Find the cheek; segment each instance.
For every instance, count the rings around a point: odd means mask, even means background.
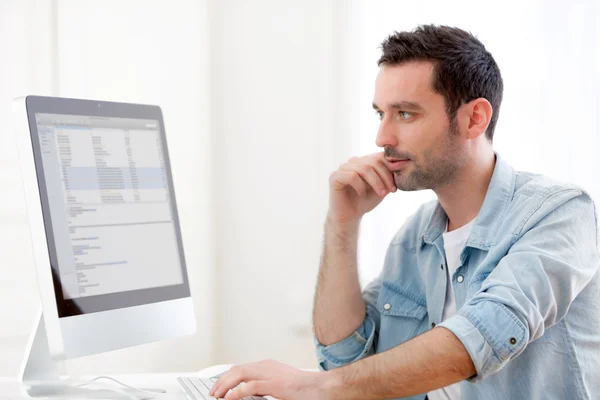
[[[410,136],[413,147],[415,150],[420,151],[437,148],[441,144],[444,139],[444,131],[438,122],[423,118],[412,123],[410,129]]]

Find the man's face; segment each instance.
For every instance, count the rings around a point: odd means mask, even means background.
[[[377,135],[376,144],[384,149],[388,167],[394,173],[395,183],[399,190],[408,191],[438,188],[450,183],[460,169],[468,161],[463,139],[456,123],[450,123],[446,110],[443,96],[433,91],[432,86],[433,63],[428,62],[410,62],[399,65],[391,66],[382,66],[377,76],[373,106],[380,116],[381,122]],[[394,162],[405,159],[409,161]]]

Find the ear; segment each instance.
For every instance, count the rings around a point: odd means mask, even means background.
[[[465,123],[464,131],[465,131],[468,139],[475,139],[485,132],[490,122],[493,112],[491,104],[484,98],[477,98],[468,103],[464,104],[459,111],[458,117]]]

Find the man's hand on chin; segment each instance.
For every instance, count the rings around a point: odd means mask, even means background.
[[[227,400],[239,400],[247,396],[269,396],[283,400],[329,400],[333,398],[332,394],[335,386],[334,375],[327,372],[310,372],[297,369],[276,361],[270,360],[235,366],[221,376],[213,386],[209,394],[217,398],[223,398]]]

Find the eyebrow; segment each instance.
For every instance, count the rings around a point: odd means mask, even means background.
[[[422,106],[416,103],[408,101],[401,101],[403,102],[389,104],[391,105],[388,106],[393,109],[397,109],[409,111],[423,111],[424,109]],[[373,102],[372,107],[376,110],[380,110],[380,108],[374,103]]]

